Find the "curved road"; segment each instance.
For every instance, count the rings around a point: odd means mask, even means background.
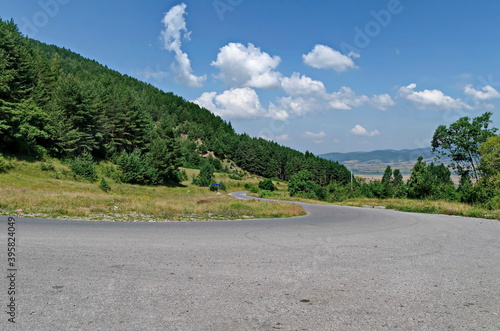
[[[286,219],[196,222],[138,223],[86,222],[17,218],[16,235],[18,272],[16,280],[17,330],[388,330],[500,330],[500,221],[404,213],[396,211],[302,204],[309,212],[308,216]],[[7,217],[1,217],[1,262],[5,273],[7,268]],[[7,302],[7,277],[2,277],[0,292],[5,306]],[[14,329],[3,312],[0,318],[0,330]],[[239,193],[234,195],[240,198],[246,197]]]

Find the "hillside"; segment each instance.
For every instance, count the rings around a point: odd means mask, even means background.
[[[438,163],[449,163],[450,159],[444,158],[437,161],[432,153],[432,148],[430,148],[394,150],[390,149],[386,150],[378,150],[366,152],[332,153],[321,154],[319,156],[328,160],[335,161],[346,166],[350,170],[357,174],[383,174],[384,170],[388,165],[394,168],[400,169],[403,174],[409,174],[413,166],[421,155],[425,162],[429,163],[433,162]]]
[[[174,94],[162,91],[150,85],[110,69],[66,49],[22,37],[14,21],[0,21],[0,153],[11,157],[27,159],[42,159],[49,157],[65,160],[90,157],[94,161],[110,161],[120,166],[122,170],[132,172],[134,176],[124,176],[121,180],[135,184],[170,185],[180,182],[179,167],[200,168],[208,162],[218,171],[232,171],[221,164],[232,164],[248,172],[268,178],[274,178],[285,181],[301,170],[308,170],[313,181],[324,187],[331,182],[348,183],[349,171],[342,165],[262,139],[236,133],[230,124],[209,111]],[[216,159],[209,159],[206,155],[213,155]]]

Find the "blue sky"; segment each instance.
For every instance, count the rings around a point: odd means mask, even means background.
[[[50,0],[28,1],[0,0],[0,16],[4,19],[14,18],[23,33],[33,38],[70,49],[120,72],[137,78],[198,103],[231,122],[238,132],[266,138],[302,151],[309,150],[316,154],[381,149],[421,148],[428,146],[434,131],[439,124],[448,125],[464,115],[474,117],[491,110],[495,127],[500,127],[500,65],[500,2],[492,0],[466,1],[395,0],[296,1],[286,0],[264,1],[257,0],[139,1]]]

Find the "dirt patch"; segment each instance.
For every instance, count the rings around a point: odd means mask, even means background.
[[[197,204],[201,205],[204,204],[208,204],[212,202],[208,200],[199,200],[198,202],[197,200]]]

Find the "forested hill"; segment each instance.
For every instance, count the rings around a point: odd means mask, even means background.
[[[198,167],[207,162],[206,154],[214,155],[217,160],[229,159],[246,171],[266,177],[287,180],[300,170],[308,170],[311,174],[311,179],[321,185],[326,185],[333,181],[344,183],[349,180],[349,172],[344,166],[315,156],[310,153],[302,153],[259,138],[252,138],[245,134],[236,134],[230,123],[223,120],[209,111],[170,93],[166,93],[150,85],[112,70],[66,49],[22,37],[14,21],[0,21],[0,152],[12,156],[38,158],[46,156],[69,159],[85,155],[97,160],[108,160],[123,166],[147,167],[149,172],[139,176],[146,183],[160,184],[176,180],[178,166]]]
[[[421,155],[424,160],[431,160],[435,157],[432,153],[432,147],[427,148],[396,150],[378,150],[366,152],[332,153],[322,154],[318,156],[331,160],[341,162],[362,162],[377,161],[381,163],[406,162],[412,162],[413,165]]]

